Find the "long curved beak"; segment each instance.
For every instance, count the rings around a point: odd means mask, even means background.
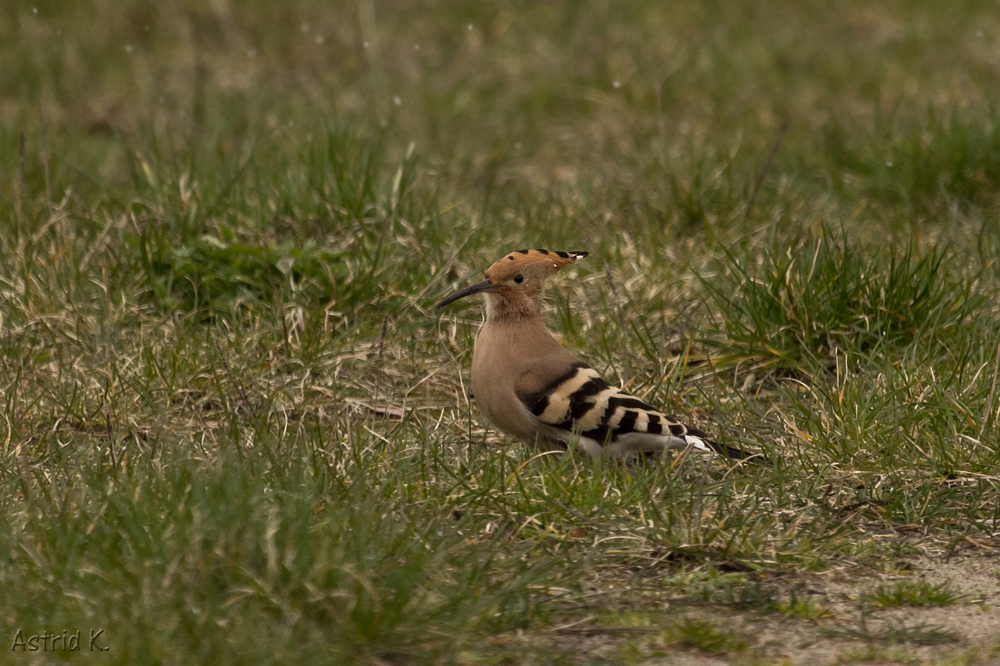
[[[454,293],[437,304],[436,308],[442,308],[447,305],[465,297],[478,293],[495,291],[498,288],[488,280],[484,280],[459,291]]]

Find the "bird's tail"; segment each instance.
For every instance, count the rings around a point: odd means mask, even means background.
[[[727,458],[740,461],[746,461],[769,466],[773,463],[762,453],[749,453],[740,449],[709,440],[703,440],[705,444],[718,454]]]
[[[771,465],[770,460],[762,454],[758,453],[749,453],[737,448],[713,441],[707,438],[702,432],[689,429],[685,436],[685,438],[691,446],[697,450],[708,452],[714,452],[722,456],[733,460],[753,462],[759,464]]]

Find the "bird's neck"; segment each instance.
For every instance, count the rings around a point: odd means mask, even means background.
[[[486,316],[488,324],[520,324],[533,323],[537,321],[538,325],[544,326],[541,317],[541,305],[539,300],[521,297],[517,298],[509,298],[497,293],[488,293],[486,299]]]

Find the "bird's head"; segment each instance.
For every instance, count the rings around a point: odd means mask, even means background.
[[[537,249],[533,250],[520,250],[510,253],[490,266],[485,272],[486,279],[457,292],[441,301],[436,307],[441,308],[455,301],[477,293],[487,293],[487,313],[489,318],[500,315],[536,311],[544,288],[544,281],[548,276],[589,255],[584,251],[568,252]]]

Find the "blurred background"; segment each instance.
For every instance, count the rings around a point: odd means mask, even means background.
[[[747,226],[741,212],[753,195],[750,224],[793,219],[798,226],[824,216],[864,219],[890,231],[920,221],[952,223],[956,208],[992,207],[998,182],[995,94],[1000,62],[996,15],[989,3],[900,0],[886,3],[756,2],[372,2],[158,2],[89,0],[85,2],[6,2],[0,10],[0,165],[4,200],[17,198],[20,133],[25,135],[23,214],[42,196],[94,222],[93,235],[104,229],[95,210],[141,206],[161,222],[183,216],[181,235],[254,224],[317,221],[301,233],[341,249],[358,240],[344,230],[359,217],[337,213],[337,162],[344,185],[364,200],[365,176],[391,190],[396,168],[409,158],[400,187],[415,187],[447,221],[448,240],[487,232],[486,244],[582,242],[615,245],[605,230],[673,237]],[[415,219],[392,231],[429,250],[441,239]],[[390,202],[372,200],[357,204],[384,209]]]

